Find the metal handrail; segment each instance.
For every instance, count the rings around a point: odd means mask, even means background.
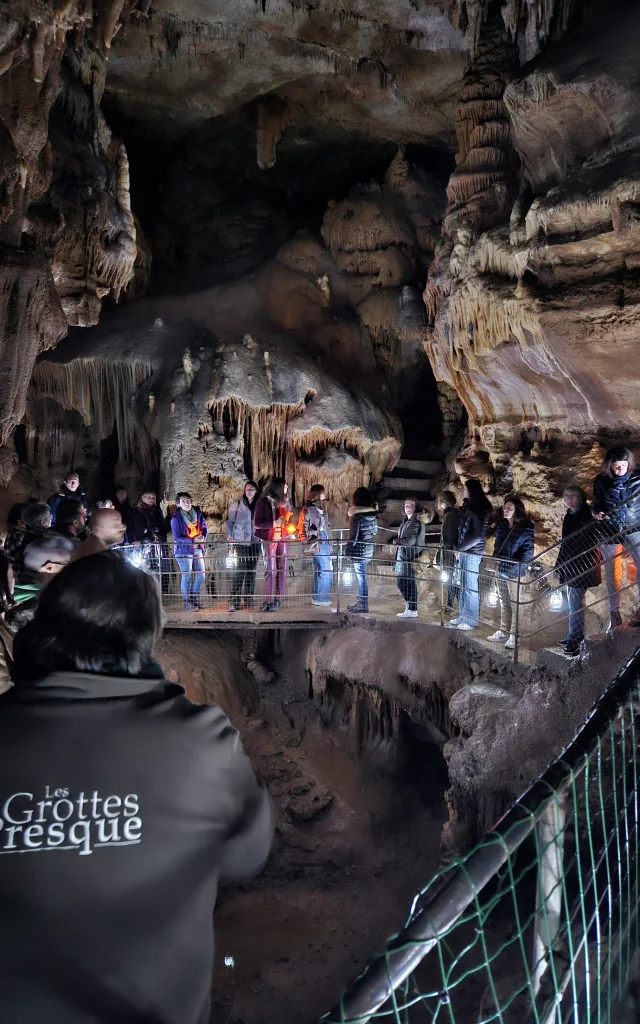
[[[371,962],[334,1009],[320,1019],[323,1024],[366,1024],[407,978],[435,945],[439,937],[447,933],[509,857],[543,819],[550,806],[586,766],[604,732],[616,719],[637,688],[640,653],[639,647],[595,704],[574,739],[537,780],[522,795],[470,855],[452,864],[445,884],[423,903],[419,911],[413,914],[407,926],[392,940],[385,955]]]
[[[628,508],[636,499],[630,499],[629,501],[623,502],[616,506],[607,513],[604,519],[600,520],[594,517],[592,521],[586,524],[571,535],[572,539],[578,538],[585,535],[590,531],[592,532],[598,528],[599,524],[610,522],[609,517],[617,512]],[[544,549],[536,555],[534,557],[529,564],[530,566],[539,561],[551,552],[559,548],[562,543],[562,537],[558,541]],[[618,530],[606,535],[614,542],[615,537],[623,538],[625,533],[629,532],[627,526],[622,530]],[[635,521],[640,529],[640,514]],[[605,542],[604,535],[600,541]],[[597,543],[594,548],[598,547]]]

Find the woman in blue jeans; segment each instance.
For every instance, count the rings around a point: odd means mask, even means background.
[[[205,578],[204,556],[205,552],[204,544],[208,533],[206,521],[199,507],[193,506],[191,496],[186,492],[179,492],[176,497],[177,508],[171,520],[171,527],[175,543],[175,556],[179,566],[181,575],[181,593],[185,610],[202,608],[198,597]]]
[[[461,630],[472,630],[478,626],[479,606],[479,574],[492,507],[478,479],[470,477],[465,483],[463,504],[460,510],[458,525],[458,538],[459,564],[461,572],[461,579],[459,599],[459,617],[450,620],[449,627]]]
[[[348,611],[355,613],[368,613],[368,579],[367,572],[368,566],[374,555],[374,539],[378,529],[376,507],[370,491],[363,487],[357,489],[353,496],[353,507],[348,511],[351,518],[351,528],[345,551],[346,555],[351,558],[358,585],[358,597],[356,602],[348,607]]]
[[[300,540],[310,543],[314,566],[312,598],[312,606],[331,608],[331,590],[333,574],[332,549],[330,544],[331,530],[325,505],[326,497],[324,487],[320,484],[314,484],[309,490],[298,522],[298,535]]]

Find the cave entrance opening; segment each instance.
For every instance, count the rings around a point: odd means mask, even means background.
[[[443,426],[442,415],[438,399],[438,390],[434,374],[426,353],[419,353],[410,372],[404,373],[398,385],[397,402],[397,411],[403,428],[404,440],[402,455],[404,459],[422,459],[433,453],[433,449],[440,449],[443,442]]]

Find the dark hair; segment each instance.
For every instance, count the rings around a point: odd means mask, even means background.
[[[353,505],[359,507],[365,507],[372,506],[375,504],[373,496],[369,490],[365,487],[361,487],[356,489],[353,495],[352,502]]]
[[[512,503],[515,508],[515,521],[526,517],[526,509],[523,501],[519,496],[511,494],[505,497],[503,501],[503,510],[506,503]]]
[[[410,496],[405,497],[403,501],[403,506],[407,501],[411,501],[414,503],[415,507],[416,514],[422,513],[422,508],[417,498],[412,495],[408,495]]]
[[[188,492],[184,491],[176,493],[176,503],[179,504],[180,499],[184,497],[189,498],[187,499],[192,500],[191,496]]]
[[[625,446],[614,446],[607,451],[602,464],[601,473],[612,476],[611,467],[614,462],[624,461],[628,461],[630,471],[634,469],[635,461],[633,453]]]
[[[270,497],[277,502],[284,502],[285,498],[284,488],[286,483],[285,479],[281,477],[272,477],[268,483],[265,492],[266,496]]]
[[[80,518],[83,508],[83,504],[80,499],[72,498],[64,498],[58,505],[56,511],[56,524],[69,525]]]
[[[582,504],[586,503],[588,499],[586,493],[583,488],[576,484],[567,484],[563,490],[563,494],[569,492],[577,494],[580,498]]]
[[[8,578],[8,574],[11,567],[10,561],[4,551],[0,551],[0,611],[5,611],[9,609],[13,603],[13,597],[10,591]]]
[[[325,492],[325,487],[321,484],[314,484],[308,489],[306,500],[309,502],[313,502],[320,495]]]
[[[457,500],[456,496],[454,492],[450,490],[445,490],[441,492],[440,497],[441,501],[445,504],[447,508],[452,508],[457,506]]]
[[[132,676],[143,675],[152,660],[152,650],[162,630],[161,604],[156,582],[151,576],[131,565],[113,551],[89,556],[66,566],[42,592],[34,618],[19,631],[15,637],[13,678],[16,683],[40,679],[54,672],[81,672]]]
[[[18,503],[11,506],[7,515],[6,522],[7,526],[17,526],[21,520],[22,514],[28,503]]]
[[[114,493],[117,494],[122,491],[128,493],[128,489],[126,485],[120,483],[115,486],[115,488]]]
[[[468,504],[472,512],[476,514],[483,514],[490,510],[492,507],[483,489],[480,481],[476,478],[468,478],[465,482],[465,486],[469,495]]]
[[[80,479],[80,475],[78,471],[74,469],[70,469],[66,474],[63,480],[63,484],[71,477],[78,477],[78,481]]]
[[[240,500],[244,500],[252,512],[253,512],[259,496],[260,490],[257,484],[252,480],[248,479],[243,486],[242,499]],[[249,503],[245,494],[247,486],[252,486],[256,492],[253,498]]]
[[[41,528],[41,522],[50,512],[49,506],[44,503],[33,502],[27,505],[24,509],[22,515],[22,521],[26,527],[32,529],[37,529]]]

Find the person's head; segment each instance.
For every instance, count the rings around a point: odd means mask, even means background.
[[[176,496],[176,503],[179,508],[187,512],[191,510],[192,506],[192,500],[191,495],[187,492],[179,492]]]
[[[124,485],[120,484],[121,485],[117,485],[115,492],[115,497],[118,502],[122,504],[126,502],[128,498],[128,490]]]
[[[156,496],[155,492],[147,491],[141,495],[140,503],[148,507],[152,507],[156,505]]]
[[[86,514],[82,502],[78,499],[68,498],[61,501],[58,506],[56,512],[56,524],[66,527],[72,534],[78,534],[84,528],[86,521]]]
[[[71,471],[65,476],[64,480],[64,484],[67,490],[74,493],[78,490],[80,483],[80,479],[79,474],[75,471]]]
[[[22,525],[22,514],[28,503],[19,503],[12,505],[8,512],[6,522],[8,527],[14,527]]]
[[[71,554],[74,549],[74,543],[71,539],[52,532],[45,535],[40,539],[26,546],[23,556],[23,565],[27,571],[35,574],[41,582],[46,584],[68,564]]]
[[[457,505],[457,501],[455,493],[450,490],[445,490],[440,493],[438,504],[438,508],[441,510],[445,510],[451,508],[455,508]]]
[[[256,498],[258,494],[258,488],[255,482],[251,480],[248,480],[245,485],[243,490],[243,494],[249,504],[252,505]]]
[[[266,494],[270,497],[277,503],[282,503],[285,501],[288,491],[288,487],[283,477],[272,477],[267,486]]]
[[[119,513],[116,509],[100,508],[95,510],[90,519],[90,528],[91,534],[99,539],[108,546],[114,546],[122,543],[125,532],[125,526]]]
[[[418,503],[416,498],[412,497],[405,499],[404,504],[404,511],[405,515],[409,518],[420,511]]]
[[[573,484],[565,486],[563,497],[565,505],[569,509],[576,509],[587,502],[587,496],[584,490],[580,486]]]
[[[67,566],[42,593],[34,618],[15,636],[13,677],[16,682],[36,680],[55,672],[74,672],[134,676],[143,674],[152,658],[153,649],[162,629],[161,605],[157,585],[151,576],[131,565],[115,553],[106,552],[81,559]]]
[[[309,489],[307,495],[307,501],[310,503],[318,503],[326,500],[326,495],[324,486],[320,484],[314,484]]]
[[[515,495],[510,495],[504,500],[503,507],[503,514],[506,519],[510,521],[517,521],[526,517],[526,511],[522,499]]]
[[[13,604],[14,582],[15,584],[13,568],[4,551],[0,551],[0,612],[6,611]]]
[[[26,505],[22,513],[22,522],[28,530],[36,531],[48,529],[51,525],[51,512],[47,504],[34,502]]]
[[[360,507],[371,507],[375,504],[372,493],[365,487],[360,487],[353,493],[352,502],[353,506]]]
[[[634,468],[634,457],[630,449],[625,446],[614,446],[608,450],[603,461],[602,468],[602,472],[610,476],[615,477],[623,476],[628,472]]]
[[[96,502],[96,509],[114,509],[114,503],[109,499],[104,499]]]
[[[465,481],[464,490],[464,496],[471,508],[475,512],[481,512],[488,508],[490,504],[483,489],[480,481],[476,478],[469,478]]]

